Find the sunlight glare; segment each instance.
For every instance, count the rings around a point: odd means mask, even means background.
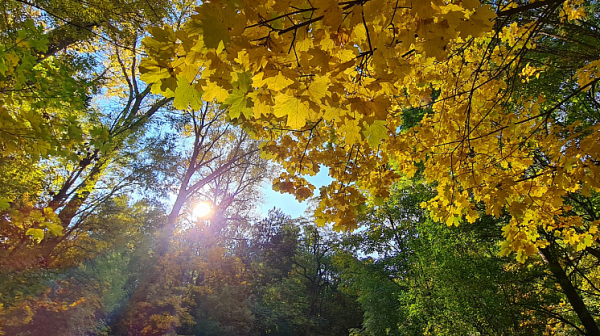
[[[211,205],[207,202],[202,201],[198,203],[195,207],[193,211],[193,217],[199,219],[204,217],[211,213]]]

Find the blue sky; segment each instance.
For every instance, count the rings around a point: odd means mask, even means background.
[[[271,182],[264,183],[262,188],[264,193],[264,203],[260,205],[258,210],[260,214],[266,216],[269,210],[275,207],[281,209],[284,213],[293,217],[298,217],[303,215],[308,205],[306,201],[299,203],[292,194],[282,194],[271,189]],[[332,180],[328,175],[328,168],[322,167],[319,173],[315,176],[305,176],[306,179],[316,187],[315,193],[318,193],[318,190],[321,186],[329,184]]]

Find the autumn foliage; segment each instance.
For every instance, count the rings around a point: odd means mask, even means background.
[[[48,320],[62,333],[144,335],[178,334],[226,335],[299,334],[343,335],[489,333],[507,334],[600,333],[595,318],[600,315],[598,261],[600,257],[600,92],[600,7],[595,0],[225,0],[131,1],[9,0],[0,16],[0,269],[0,333],[39,332]],[[311,217],[295,220],[275,211],[261,222],[256,211],[262,183],[268,180],[276,190],[311,204]],[[197,200],[211,205],[210,217],[194,220],[189,213]],[[306,179],[326,169],[333,181],[318,188]],[[364,313],[362,324],[355,317]]]
[[[507,0],[493,6],[473,1],[353,1],[213,1],[201,5],[181,29],[155,27],[144,43],[149,56],[141,63],[142,79],[153,84],[153,91],[174,97],[179,107],[197,107],[200,100],[214,100],[228,107],[229,118],[249,130],[254,137],[264,139],[263,154],[287,167],[287,172],[274,182],[274,188],[304,199],[312,195],[314,187],[300,176],[316,174],[322,165],[328,167],[334,182],[320,190],[320,203],[315,213],[321,223],[332,221],[341,228],[355,228],[355,219],[367,199],[378,202],[388,196],[388,187],[402,175],[422,174],[430,182],[437,182],[437,195],[425,205],[436,219],[449,225],[479,219],[478,206],[485,206],[486,213],[500,216],[504,211],[513,217],[504,229],[503,253],[516,252],[520,261],[548,244],[545,234],[554,235],[577,250],[586,249],[597,237],[597,223],[564,202],[571,195],[588,196],[598,188],[599,125],[581,118],[571,118],[574,98],[592,93],[599,76],[597,53],[583,54],[568,71],[556,71],[559,58],[543,51],[556,46],[551,33],[563,34],[566,47],[589,38],[577,31],[586,27],[586,12],[582,1],[539,1],[527,5]],[[557,93],[529,89],[546,80],[546,75],[562,82]],[[414,108],[429,108],[422,120],[414,125],[402,123]]]

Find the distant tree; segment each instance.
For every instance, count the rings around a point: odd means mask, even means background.
[[[297,249],[293,257],[289,259],[292,263],[287,275],[280,280],[269,283],[259,290],[260,296],[258,307],[262,330],[262,334],[287,335],[348,335],[349,329],[359,327],[361,323],[360,317],[362,312],[355,301],[355,297],[341,290],[344,284],[339,278],[339,270],[335,268],[331,259],[339,241],[339,235],[323,228],[319,228],[305,218],[301,224],[292,226],[300,229],[297,244]]]
[[[179,328],[192,328],[194,316],[209,324],[204,326],[216,333],[239,333],[249,327],[242,315],[249,315],[250,311],[246,304],[248,287],[241,279],[244,275],[237,273],[242,261],[229,254],[228,245],[236,238],[241,226],[250,221],[259,195],[258,188],[269,175],[268,164],[259,156],[258,142],[249,138],[244,132],[224,121],[224,113],[213,104],[207,103],[197,110],[185,110],[184,117],[174,126],[181,127],[190,137],[181,141],[181,157],[173,162],[177,194],[169,214],[157,232],[157,239],[147,269],[142,275],[126,309],[114,325],[119,334],[158,335],[175,332]],[[199,201],[210,202],[212,209],[206,218],[192,218],[192,210]],[[233,308],[242,309],[240,322],[230,314]],[[209,306],[215,315],[205,316],[196,314]],[[223,304],[231,305],[228,309],[220,308]],[[221,328],[219,322],[229,326]],[[193,308],[199,305],[205,308]],[[195,330],[203,327],[198,325]]]
[[[499,256],[499,245],[502,238],[502,227],[507,219],[499,219],[483,215],[475,223],[457,227],[440,227],[418,205],[432,195],[432,189],[420,181],[406,180],[395,188],[388,202],[368,211],[361,221],[367,228],[345,237],[344,244],[346,252],[337,254],[335,260],[342,268],[342,278],[349,282],[348,290],[358,293],[358,301],[365,312],[363,329],[356,332],[360,335],[420,335],[424,334],[447,335],[479,333],[493,335],[538,335],[543,333],[586,334],[575,309],[570,307],[568,295],[556,284],[560,281],[541,256],[527,264],[516,263],[509,258]],[[593,291],[582,275],[588,272],[595,274],[595,267],[581,260],[577,262],[594,268],[577,270],[561,256],[559,271],[566,274],[591,311],[597,311],[597,302]]]

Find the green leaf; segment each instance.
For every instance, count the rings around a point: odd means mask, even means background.
[[[224,103],[225,105],[229,106],[229,116],[233,119],[239,118],[242,113],[245,116],[250,118],[252,111],[248,106],[248,104],[246,96],[246,92],[238,90],[233,90]]]
[[[204,17],[202,21],[203,35],[204,44],[209,48],[218,48],[221,43],[224,45],[231,41],[229,30],[230,19],[232,18],[232,9],[221,7],[215,4],[216,5],[209,5],[205,6],[206,9],[204,13]]]
[[[10,206],[9,199],[5,198],[0,198],[0,210],[7,210]]]
[[[181,76],[177,76],[177,86],[175,90],[175,95],[173,105],[176,109],[184,110],[189,106],[195,110],[199,110],[202,105],[201,94],[185,77]]]
[[[1,73],[4,77],[6,74],[7,69],[8,71],[8,66],[7,66],[2,58],[2,56],[4,55],[0,54],[0,75]]]
[[[233,86],[241,91],[246,92],[249,88],[252,82],[252,77],[251,73],[247,72],[243,72],[241,73],[237,73],[238,79],[233,85]]]
[[[367,140],[369,145],[373,148],[377,148],[381,143],[381,141],[388,138],[388,131],[386,127],[386,122],[383,120],[376,120],[373,124],[367,126],[363,132],[363,134]]]

